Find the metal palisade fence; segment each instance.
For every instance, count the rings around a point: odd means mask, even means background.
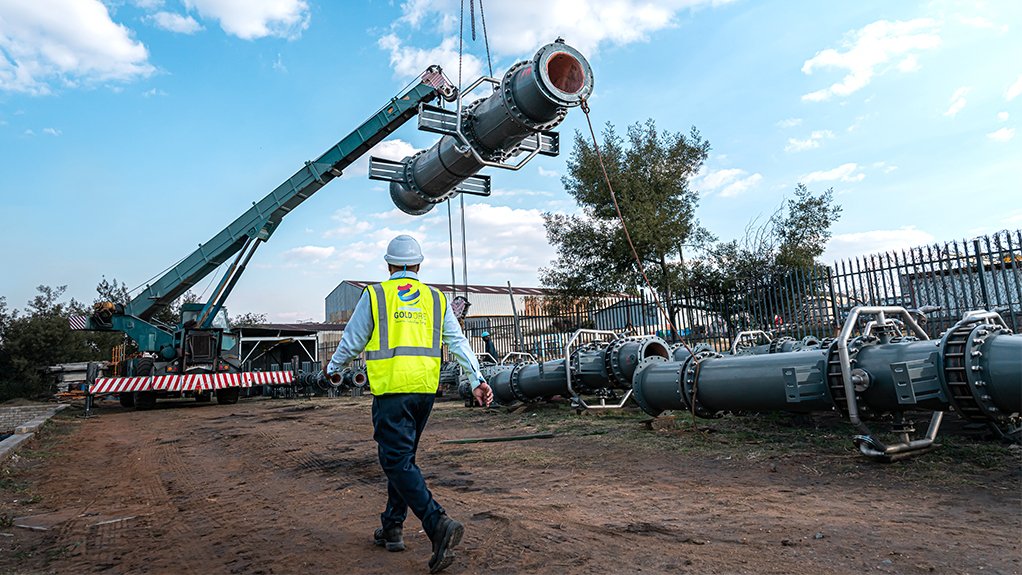
[[[861,305],[896,305],[923,312],[923,327],[935,338],[970,310],[985,309],[999,312],[1014,331],[1022,329],[1022,231],[1005,231],[969,240],[951,241],[902,250],[861,256],[823,266],[764,275],[734,289],[721,292],[690,291],[662,305],[674,311],[676,322],[670,322],[653,299],[646,295],[585,298],[528,306],[525,314],[519,316],[520,336],[513,317],[475,317],[465,320],[469,336],[479,336],[482,331],[490,331],[500,354],[516,351],[528,352],[540,360],[560,357],[571,334],[579,328],[605,330],[628,335],[659,335],[669,341],[690,344],[707,342],[720,352],[729,349],[733,339],[740,331],[761,330],[775,340],[786,337],[801,339],[811,336],[820,339],[834,337],[851,308]]]

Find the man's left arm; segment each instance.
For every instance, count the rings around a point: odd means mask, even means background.
[[[488,406],[492,398],[492,392],[482,376],[477,358],[468,340],[463,333],[459,324],[448,303],[444,318],[442,334],[442,342],[447,345],[468,377],[473,393],[481,402]],[[485,386],[481,394],[476,391]]]

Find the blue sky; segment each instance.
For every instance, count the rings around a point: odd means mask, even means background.
[[[69,294],[89,302],[102,275],[136,286],[177,261],[374,112],[428,65],[436,62],[457,78],[457,0],[330,2],[296,0],[0,0],[0,248],[3,254],[0,294],[20,308],[39,284],[69,285]],[[714,146],[705,170],[693,183],[703,193],[698,215],[723,240],[741,236],[750,219],[768,216],[801,180],[817,191],[832,186],[844,210],[825,260],[1022,227],[1022,135],[1017,134],[1022,113],[1022,2],[872,2],[563,0],[491,2],[484,4],[497,74],[559,35],[588,55],[594,71],[593,119],[623,127],[653,117],[664,130],[698,128]],[[379,279],[386,242],[398,232],[412,232],[424,242],[427,258],[423,279],[439,283],[451,280],[446,206],[418,219],[395,211],[383,184],[367,180],[364,160],[291,213],[255,258],[227,304],[233,312],[264,312],[277,321],[322,320],[324,296],[342,279]],[[553,255],[542,229],[541,212],[574,210],[561,184],[567,155],[538,158],[520,172],[493,172],[493,197],[466,199],[469,282],[529,286]],[[432,144],[436,136],[416,131],[413,120],[374,152],[394,159]],[[482,39],[467,42],[462,74],[467,81],[486,71]],[[576,108],[560,128],[566,145],[585,120]],[[456,238],[458,277],[461,282],[460,238]]]

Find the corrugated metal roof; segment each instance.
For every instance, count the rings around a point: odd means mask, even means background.
[[[251,332],[264,331],[272,331],[279,332],[284,331],[310,333],[330,331],[343,331],[346,325],[342,323],[325,323],[310,322],[306,323],[272,323],[242,326],[238,327],[238,329]]]
[[[467,291],[470,294],[484,294],[507,295],[508,291],[507,286],[468,285],[466,290],[466,286],[460,285],[429,283],[428,285],[445,292],[463,292]],[[533,296],[553,296],[557,294],[556,290],[545,288],[519,287],[512,287],[512,292],[514,295]],[[365,281],[346,280],[342,282],[353,286],[361,290],[370,284],[379,282]]]

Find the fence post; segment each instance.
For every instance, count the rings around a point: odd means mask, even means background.
[[[983,306],[989,310],[993,307],[989,298],[989,294],[988,290],[987,281],[985,274],[985,267],[982,259],[982,255],[980,238],[976,237],[973,241],[977,270],[982,298],[983,298]]]

